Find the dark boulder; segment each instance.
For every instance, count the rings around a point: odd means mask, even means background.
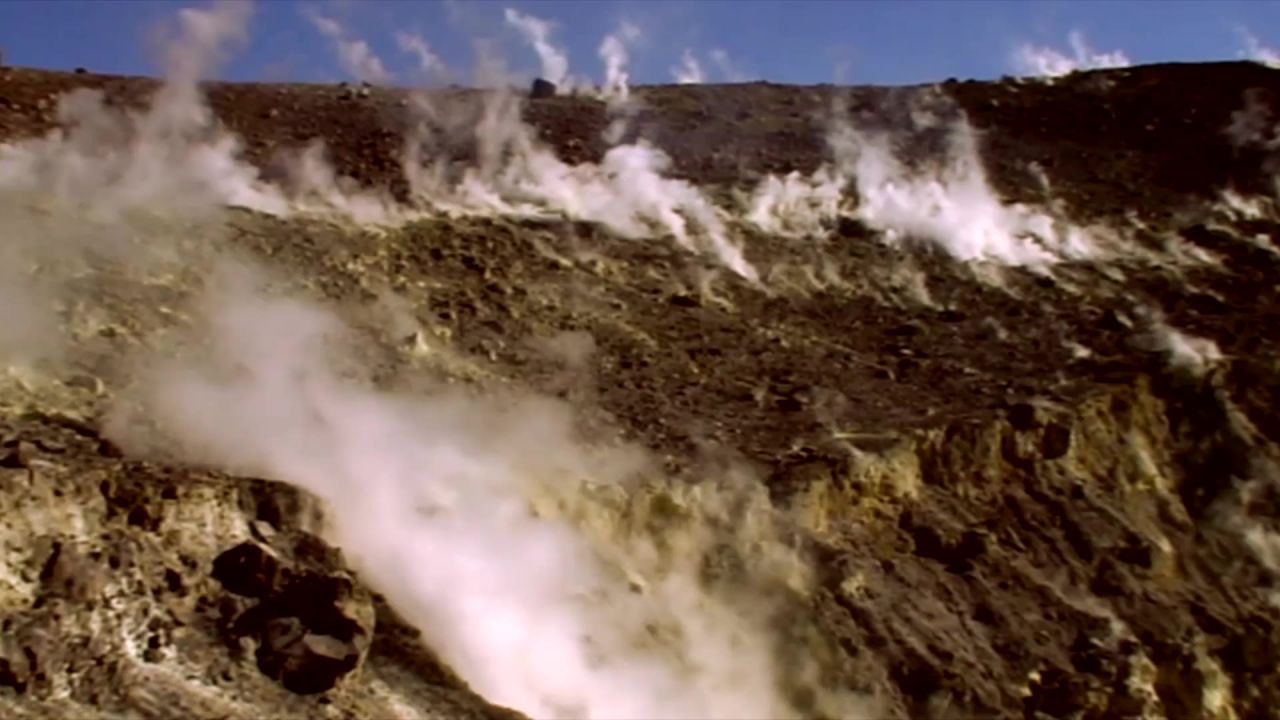
[[[347,639],[311,632],[301,618],[289,616],[270,619],[264,626],[256,656],[259,669],[266,675],[280,682],[286,689],[298,694],[314,694],[324,692],[334,687],[340,678],[354,670],[360,663],[364,649],[352,638]]]
[[[313,536],[297,533],[288,551],[278,551],[248,540],[222,553],[214,562],[214,576],[231,593],[259,599],[231,621],[228,639],[235,643],[246,637],[256,646],[255,656],[259,670],[296,694],[314,694],[328,691],[361,664],[372,642],[375,620],[372,598],[343,571],[340,553]]]
[[[531,99],[540,99],[553,97],[557,94],[558,89],[556,84],[542,78],[536,78],[533,82],[531,87],[530,94]]]
[[[270,592],[280,571],[280,560],[269,548],[256,542],[246,541],[222,553],[214,560],[212,577],[220,582],[227,591],[246,597],[260,598]]]

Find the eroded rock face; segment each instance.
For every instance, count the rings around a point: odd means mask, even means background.
[[[826,576],[826,630],[875,651],[870,661],[892,684],[897,717],[926,717],[942,706],[975,716],[1267,718],[1280,699],[1280,677],[1271,661],[1280,655],[1272,588],[1280,577],[1262,538],[1277,539],[1267,501],[1278,478],[1267,470],[1278,449],[1260,429],[1274,423],[1275,411],[1240,393],[1248,368],[1228,364],[1198,379],[1152,365],[1148,375],[1055,412],[1014,403],[1000,420],[959,424],[901,439],[910,463],[891,447],[863,455],[861,462],[807,458],[778,472],[779,502],[798,511],[843,569]]]
[[[259,670],[297,694],[318,694],[332,689],[343,677],[359,668],[368,652],[374,632],[374,612],[371,596],[341,569],[340,556],[320,540],[295,538],[298,543],[286,558],[255,540],[247,540],[221,553],[213,562],[213,576],[227,591],[254,601],[231,619],[226,631],[228,640],[234,644],[246,639],[256,646],[254,653]]]

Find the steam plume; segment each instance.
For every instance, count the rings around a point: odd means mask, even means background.
[[[1078,31],[1071,31],[1067,37],[1071,50],[1071,55],[1067,55],[1053,48],[1036,46],[1028,44],[1021,45],[1014,51],[1013,62],[1016,71],[1026,75],[1057,77],[1084,70],[1125,67],[1131,64],[1130,59],[1120,50],[1103,53],[1095,52],[1087,43],[1082,33]]]
[[[950,129],[947,155],[941,159],[931,174],[910,173],[891,152],[889,137],[868,132],[852,132],[850,127],[838,128],[831,139],[839,164],[852,169],[860,200],[856,216],[873,228],[884,231],[891,241],[915,237],[932,241],[961,261],[986,260],[1011,265],[1045,265],[1067,257],[1083,257],[1093,250],[1087,238],[1077,230],[1046,215],[1020,205],[1007,206],[998,199],[988,183],[971,127],[962,118]]]
[[[722,212],[697,188],[685,181],[664,177],[671,161],[664,152],[643,141],[611,148],[599,164],[569,165],[558,158],[521,119],[519,98],[501,90],[486,97],[479,120],[473,125],[479,165],[465,170],[460,179],[450,183],[447,166],[431,159],[432,140],[447,132],[446,120],[428,106],[423,106],[419,139],[408,146],[404,166],[412,188],[421,202],[446,211],[553,217],[557,215],[600,224],[626,238],[650,238],[657,232],[667,232],[682,246],[692,250],[709,249],[724,265],[745,278],[756,279],[757,273],[731,236]]]
[[[629,58],[628,45],[638,40],[641,34],[639,28],[629,22],[623,22],[616,32],[606,35],[599,48],[598,53],[605,66],[605,82],[603,88],[603,95],[610,103],[625,103],[629,98],[629,78],[626,68]]]
[[[702,84],[706,79],[701,65],[690,49],[683,52],[680,66],[671,68],[672,77],[678,84]]]
[[[431,78],[444,76],[447,72],[447,67],[441,58],[435,53],[424,39],[416,34],[401,31],[396,34],[397,44],[401,50],[413,56],[417,62],[419,70],[423,75]]]
[[[165,45],[166,80],[142,113],[120,111],[107,107],[100,91],[78,89],[60,99],[58,109],[59,128],[43,138],[0,147],[0,186],[12,191],[40,191],[46,201],[79,208],[101,218],[154,206],[178,208],[185,212],[212,212],[225,205],[246,207],[279,214],[287,210],[283,197],[259,181],[256,170],[237,159],[241,147],[237,139],[219,130],[197,84],[217,66],[228,43],[244,40],[252,6],[242,2],[220,2],[206,10],[184,9],[178,13],[177,34]]]
[[[553,26],[551,22],[531,15],[525,15],[511,8],[506,8],[504,15],[507,24],[514,28],[535,51],[541,61],[541,77],[558,85],[564,84],[568,78],[569,63],[566,53],[560,48],[552,43],[551,36]]]
[[[1270,47],[1263,45],[1259,38],[1248,29],[1240,25],[1236,30],[1244,46],[1240,52],[1241,57],[1272,67],[1280,68],[1280,52]]]
[[[718,48],[710,51],[708,55],[712,62],[717,68],[726,80],[733,83],[744,82],[748,79],[747,75],[732,61],[727,51]]]
[[[337,20],[309,10],[306,16],[316,29],[334,45],[341,66],[344,71],[358,80],[378,84],[385,84],[391,80],[391,75],[386,69],[382,61],[363,40],[351,38],[345,28]]]
[[[615,145],[622,139],[633,107],[630,94],[629,77],[626,69],[629,59],[628,46],[638,40],[641,34],[639,28],[629,22],[623,22],[615,32],[606,35],[599,48],[598,53],[605,66],[605,81],[601,93],[614,119],[605,131],[604,138],[609,145]]]
[[[936,94],[919,93],[912,97],[907,118],[911,126],[905,137],[857,123],[845,116],[839,103],[831,120],[826,141],[833,160],[808,176],[795,172],[783,177],[765,177],[746,201],[745,221],[766,232],[793,237],[825,236],[840,215],[852,216],[893,242],[911,239],[929,241],[960,261],[985,261],[1011,265],[1045,265],[1067,258],[1087,256],[1096,250],[1084,232],[1026,206],[1003,204],[990,186],[979,156],[976,138],[963,113],[941,101]],[[948,112],[955,117],[945,124],[947,140],[941,155],[922,167],[910,168],[899,158],[896,146],[914,134],[940,124],[938,116]],[[856,189],[856,207],[850,209],[844,198],[848,185]]]

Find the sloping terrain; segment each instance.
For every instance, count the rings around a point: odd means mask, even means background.
[[[761,280],[742,277],[664,237],[624,238],[597,222],[504,214],[426,212],[389,227],[237,209],[99,220],[58,188],[0,183],[10,253],[0,350],[11,359],[0,416],[0,711],[7,717],[516,717],[506,704],[535,717],[747,716],[1272,718],[1280,701],[1280,371],[1276,358],[1280,278],[1269,147],[1228,133],[1251,97],[1265,105],[1280,91],[1280,73],[1247,62],[1091,71],[1052,82],[950,82],[931,88],[787,87],[767,84],[639,88],[626,140],[643,138],[672,156],[671,176],[723,199],[795,170],[806,177],[827,163],[831,108],[893,133],[907,165],[945,154],[944,119],[917,121],[920,98],[940,95],[972,124],[990,183],[1007,202],[1043,204],[1104,240],[1111,252],[1039,268],[959,261],[943,248],[846,212],[809,237],[743,225],[737,237]],[[413,192],[401,165],[415,101],[405,90],[215,83],[205,87],[211,109],[267,179],[282,175],[281,154],[322,138],[336,172],[407,203]],[[142,106],[160,85],[149,80],[0,67],[0,133],[16,147],[56,128],[59,96],[77,87],[104,89],[109,104]],[[566,165],[607,162],[609,107],[588,97],[529,100],[523,116]],[[584,542],[549,536],[509,516],[507,481],[543,516],[562,519]],[[334,327],[350,342],[332,369],[311,335]],[[578,664],[574,633],[599,633],[601,665]],[[431,95],[434,108],[479,106],[483,92],[455,90]],[[567,611],[577,581],[614,610]],[[626,575],[580,573],[579,546]],[[431,493],[391,495],[421,473]],[[452,159],[465,166],[484,153],[461,145]],[[225,267],[227,257],[254,268],[250,277]],[[478,568],[506,558],[491,579]]]

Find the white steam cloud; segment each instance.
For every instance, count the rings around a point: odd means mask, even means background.
[[[768,234],[794,238],[823,236],[830,231],[832,225],[844,209],[844,193],[850,179],[830,165],[825,165],[809,176],[793,171],[784,176],[770,175],[762,179],[745,202],[745,221]]]
[[[240,0],[222,0],[211,4],[208,10],[185,8],[177,13],[179,40],[168,42],[165,47],[164,60],[169,82],[162,91],[190,95],[195,92],[192,86],[223,61],[228,47],[247,40],[247,25],[253,13],[252,3]],[[188,103],[174,103],[185,107]]]
[[[601,95],[608,107],[609,113],[615,117],[604,133],[604,141],[610,145],[615,145],[622,139],[634,107],[631,99],[629,77],[627,70],[629,59],[629,46],[639,40],[641,33],[637,26],[624,21],[616,31],[605,36],[598,50],[599,55],[605,67],[605,82],[601,89]]]
[[[856,216],[872,228],[884,231],[890,240],[921,238],[937,243],[956,259],[990,261],[1011,265],[1046,265],[1068,257],[1085,257],[1092,249],[1086,237],[1079,231],[1044,214],[1019,205],[1004,205],[989,186],[972,129],[963,119],[951,128],[947,155],[931,173],[910,173],[890,151],[890,138],[865,132],[838,131],[833,139],[839,163],[852,164],[860,201]]]
[[[1239,53],[1240,57],[1260,63],[1275,68],[1280,68],[1280,51],[1262,44],[1259,38],[1248,29],[1242,26],[1235,29],[1240,38],[1243,46]]]
[[[337,20],[309,10],[306,15],[317,31],[331,41],[338,56],[340,65],[344,71],[358,80],[376,84],[384,84],[390,81],[392,77],[381,60],[364,40],[352,38],[344,27]]]
[[[747,74],[740,69],[737,65],[730,57],[729,53],[725,50],[717,48],[710,51],[708,55],[712,62],[727,81],[732,83],[745,82],[748,78]]]
[[[989,185],[973,131],[962,111],[945,126],[947,138],[943,154],[927,165],[911,168],[901,160],[895,146],[900,140],[895,133],[858,126],[838,112],[830,124],[827,140],[833,161],[807,176],[795,172],[783,177],[765,177],[746,201],[745,220],[764,232],[791,237],[816,237],[826,235],[840,215],[857,219],[892,243],[908,240],[927,240],[960,261],[980,261],[1023,266],[1045,266],[1065,259],[1086,257],[1097,250],[1087,235],[1069,224],[1026,206],[1004,204]],[[933,111],[940,98],[936,94],[914,98],[910,120],[914,131],[940,126]],[[856,207],[845,200],[845,190],[850,184],[856,189]]]
[[[681,65],[671,68],[672,77],[678,84],[702,84],[706,77],[702,67],[695,55],[687,49],[682,53]]]
[[[613,103],[625,103],[629,98],[629,76],[626,69],[629,61],[628,47],[640,38],[641,33],[638,27],[628,22],[623,22],[615,32],[605,36],[597,52],[605,66],[605,81],[602,92],[607,101]]]
[[[447,73],[447,67],[439,55],[434,52],[426,41],[417,34],[402,31],[395,34],[398,47],[404,52],[413,56],[417,63],[419,72],[428,77],[433,78],[444,77]]]
[[[1159,310],[1143,306],[1137,309],[1137,314],[1144,322],[1147,330],[1137,337],[1135,342],[1138,346],[1164,355],[1172,369],[1198,377],[1202,376],[1225,359],[1219,347],[1212,339],[1192,335],[1172,326]]]
[[[685,181],[664,177],[671,158],[645,141],[611,147],[600,163],[566,164],[538,139],[535,130],[521,120],[520,99],[511,93],[495,92],[485,99],[482,115],[473,126],[480,164],[466,169],[458,181],[449,183],[447,162],[430,154],[439,136],[449,130],[431,107],[422,104],[422,126],[416,142],[409,144],[404,170],[418,201],[442,211],[539,217],[556,215],[601,224],[620,236],[639,239],[666,232],[688,250],[710,250],[725,266],[744,277],[754,280],[759,276],[731,235],[723,213],[696,187]]]
[[[0,186],[9,191],[41,191],[41,201],[103,217],[160,205],[180,208],[187,213],[212,210],[229,204],[278,214],[287,210],[283,197],[260,182],[256,170],[236,160],[241,145],[236,138],[218,130],[197,84],[220,62],[225,44],[244,39],[252,6],[242,2],[222,2],[207,10],[185,9],[178,13],[178,34],[166,46],[166,81],[143,112],[122,112],[107,107],[100,91],[78,89],[60,99],[58,109],[59,128],[43,138],[0,147]]]
[[[1016,71],[1025,75],[1035,76],[1058,77],[1085,70],[1126,67],[1132,63],[1122,51],[1096,52],[1088,45],[1082,33],[1078,31],[1071,31],[1068,36],[1071,54],[1065,54],[1051,47],[1044,47],[1027,44],[1020,45],[1013,53],[1013,64]]]
[[[566,52],[551,41],[553,26],[552,22],[530,15],[523,14],[511,8],[505,8],[504,16],[507,24],[515,29],[534,50],[541,63],[541,78],[562,86],[568,79],[569,62]]]
[[[1159,324],[1153,330],[1153,339],[1158,349],[1165,353],[1174,368],[1200,376],[1223,359],[1223,355],[1215,342],[1210,339],[1190,335],[1164,324]]]
[[[185,9],[178,13],[177,34],[165,45],[166,80],[141,112],[108,106],[101,91],[81,89],[60,97],[57,113],[60,127],[43,137],[0,147],[0,187],[8,192],[39,195],[35,202],[57,211],[75,211],[101,221],[113,221],[129,214],[154,214],[152,209],[179,210],[192,219],[214,216],[225,207],[241,207],[280,217],[300,212],[340,216],[359,222],[395,223],[410,215],[377,193],[361,191],[344,178],[337,177],[318,142],[302,151],[285,152],[285,188],[264,183],[257,169],[242,158],[242,142],[219,126],[198,85],[217,67],[228,44],[244,40],[252,6],[243,2],[222,2],[205,9]]]
[[[598,223],[624,237],[642,239],[666,234],[688,250],[710,253],[738,275],[755,281],[759,273],[747,259],[736,228],[740,219],[768,233],[793,236],[823,235],[840,214],[850,214],[894,241],[910,238],[932,240],[960,259],[1035,265],[1088,252],[1087,240],[1078,232],[1028,208],[1002,205],[988,186],[971,130],[962,119],[952,133],[948,154],[928,172],[908,168],[896,158],[891,137],[837,121],[829,138],[835,161],[811,176],[768,177],[755,189],[738,219],[688,182],[667,177],[671,158],[644,140],[611,148],[600,162],[571,165],[559,159],[521,118],[521,100],[510,92],[488,93],[479,116],[460,117],[457,110],[432,108],[420,97],[420,130],[408,142],[402,164],[417,207],[400,207],[382,194],[363,191],[334,173],[321,144],[289,153],[284,188],[261,183],[256,170],[239,159],[239,141],[216,128],[193,79],[217,58],[216,41],[242,35],[247,5],[231,3],[212,11],[183,14],[191,38],[171,71],[171,79],[145,113],[109,112],[97,95],[86,93],[65,97],[61,110],[66,128],[37,141],[0,148],[0,182],[52,189],[64,202],[114,211],[187,201],[211,210],[228,204],[279,215],[302,212],[335,214],[362,223],[396,224],[433,211],[574,219]],[[610,98],[627,98],[627,46],[639,36],[634,27],[624,25],[601,44]],[[478,164],[460,169],[444,151],[462,130],[476,146]],[[627,103],[613,103],[618,118],[606,139],[618,141]],[[859,201],[851,208],[845,190],[855,186]]]
[[[680,65],[670,69],[673,78],[677,84],[701,84],[710,80],[704,69],[704,65],[691,50],[686,49],[682,55]],[[742,71],[730,57],[727,51],[717,48],[708,52],[707,57],[712,65],[716,68],[723,81],[732,83],[743,82],[749,79],[746,73]]]

